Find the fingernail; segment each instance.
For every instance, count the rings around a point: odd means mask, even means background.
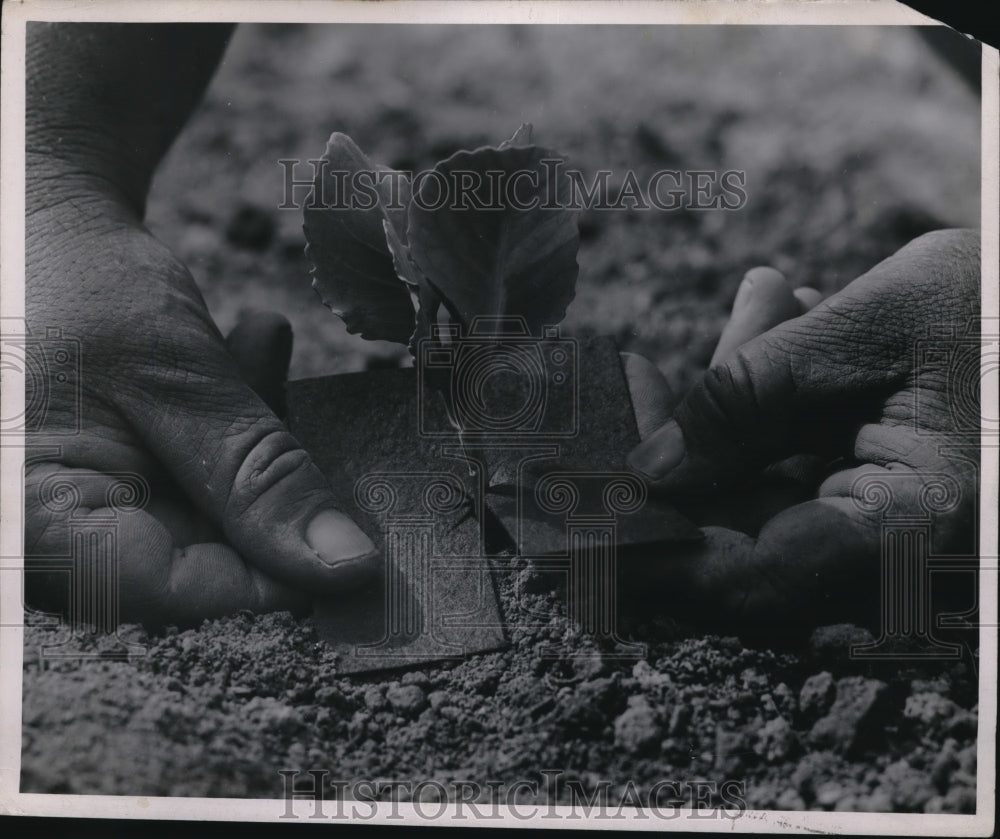
[[[685,446],[682,432],[678,424],[671,420],[633,450],[627,458],[628,466],[655,481],[661,479],[679,464],[685,455]]]
[[[307,526],[306,541],[326,564],[333,567],[359,560],[374,553],[376,549],[370,538],[348,517],[339,511],[328,509],[317,514]]]

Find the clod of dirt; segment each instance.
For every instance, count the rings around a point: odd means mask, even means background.
[[[647,661],[641,660],[635,664],[632,670],[632,676],[643,690],[650,693],[657,693],[672,685],[672,680],[669,674],[655,670]]]
[[[936,795],[936,791],[929,781],[927,774],[914,768],[904,759],[890,764],[883,773],[880,787],[888,797],[895,811],[922,812],[926,802]]]
[[[852,796],[841,782],[834,781],[825,781],[817,789],[815,795],[815,800],[817,804],[826,809],[837,809],[839,804]]]
[[[884,682],[854,676],[840,679],[837,683],[835,700],[828,713],[814,724],[809,734],[809,743],[819,747],[826,747],[843,754],[857,754],[867,734],[876,729],[888,707],[888,687]]]
[[[960,711],[959,707],[951,700],[935,692],[924,692],[914,694],[907,698],[903,712],[905,717],[918,721],[924,725],[933,728],[938,728],[948,724]]]
[[[754,751],[770,763],[781,762],[788,758],[798,747],[798,739],[789,722],[784,717],[777,717],[764,724],[757,734]]]
[[[559,705],[555,716],[560,727],[579,736],[588,736],[600,734],[604,730],[608,717],[624,705],[624,697],[618,682],[611,678],[601,678],[580,684],[574,691],[568,693]]]
[[[808,678],[802,686],[799,696],[799,708],[803,722],[810,723],[825,715],[829,710],[834,700],[836,693],[836,686],[832,676],[827,670]]]
[[[614,720],[615,744],[632,754],[649,753],[660,742],[662,735],[655,710],[651,707],[643,695],[629,697],[629,707]]]
[[[372,687],[366,691],[364,698],[366,708],[371,711],[378,711],[382,710],[386,707],[387,701],[383,692],[376,687]]]
[[[814,801],[824,786],[832,780],[840,783],[841,789],[847,780],[841,769],[843,763],[842,759],[831,751],[819,751],[805,754],[798,762],[789,779],[792,788],[807,802]]]
[[[409,684],[389,688],[386,693],[386,698],[394,711],[402,716],[409,717],[415,717],[428,706],[428,701],[423,689],[419,685]]]
[[[428,702],[431,708],[438,709],[447,704],[449,700],[449,695],[447,691],[441,690],[431,692],[428,696]]]

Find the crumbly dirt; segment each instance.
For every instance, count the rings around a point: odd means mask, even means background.
[[[315,158],[332,130],[346,131],[377,161],[416,171],[457,150],[506,138],[522,122],[533,122],[537,140],[565,154],[582,171],[745,170],[749,203],[740,211],[590,211],[582,216],[581,279],[564,327],[573,334],[606,334],[656,362],[676,389],[683,390],[706,366],[744,270],[771,263],[794,281],[832,292],[919,233],[941,226],[979,225],[979,121],[977,99],[905,29],[507,28],[316,28],[247,26],[239,32],[205,101],[156,177],[148,223],[190,266],[221,329],[231,328],[243,306],[275,309],[289,316],[297,336],[292,378],[399,364],[406,350],[350,337],[311,292],[303,256],[300,211],[280,209],[283,174],[276,160]],[[22,790],[35,792],[280,797],[283,769],[328,769],[331,778],[502,781],[539,778],[541,768],[564,769],[556,799],[568,800],[568,779],[591,791],[606,780],[616,801],[630,782],[643,792],[667,778],[687,789],[738,780],[747,806],[756,808],[974,812],[978,663],[972,650],[959,662],[851,662],[847,647],[871,636],[863,628],[839,626],[770,646],[698,632],[661,614],[630,621],[622,631],[649,644],[644,661],[622,660],[566,623],[560,593],[522,560],[505,556],[498,580],[511,631],[511,648],[458,662],[361,678],[338,677],[335,658],[304,618],[240,615],[154,636],[129,626],[121,634],[148,648],[140,658],[39,664],[38,648],[56,641],[52,630],[26,630]],[[83,642],[86,649],[114,651],[108,638]]]
[[[632,786],[642,802],[659,781],[674,780],[678,791],[662,793],[658,804],[682,803],[721,808],[852,810],[962,813],[975,811],[977,692],[975,673],[965,662],[907,667],[894,662],[861,666],[847,657],[849,644],[873,640],[868,631],[849,625],[823,628],[797,651],[747,647],[736,637],[702,636],[662,618],[627,629],[649,644],[644,660],[621,660],[621,650],[577,634],[562,613],[563,598],[521,560],[507,558],[498,577],[511,637],[510,649],[414,670],[348,678],[337,675],[336,658],[308,623],[288,615],[240,616],[205,623],[201,628],[149,638],[137,627],[125,627],[121,637],[149,648],[131,661],[67,661],[39,666],[38,647],[54,640],[45,631],[29,630],[25,672],[23,790],[41,792],[280,798],[285,787],[278,770],[327,770],[329,781],[405,781],[431,791],[467,781],[505,785],[524,780],[538,784],[538,793],[517,800],[571,803],[573,783],[589,797],[602,787],[613,810]],[[81,649],[113,655],[121,646],[108,637],[88,640]],[[540,770],[561,769],[553,794]]]

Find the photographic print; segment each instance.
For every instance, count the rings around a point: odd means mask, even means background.
[[[995,804],[997,492],[997,51],[894,3],[706,4],[523,3],[202,5],[26,3],[4,9],[3,166],[2,810],[10,814],[726,831],[753,830],[989,835]]]

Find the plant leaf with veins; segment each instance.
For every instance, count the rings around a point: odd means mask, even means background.
[[[416,315],[408,345],[411,354],[416,357],[419,340],[431,337],[431,327],[436,322],[441,303],[440,298],[412,261],[405,239],[405,228],[402,235],[395,225],[386,220],[383,224],[387,245],[392,257],[393,265],[397,275],[407,286]]]
[[[462,172],[479,174],[478,182],[466,194],[465,206],[452,194],[446,202],[437,202],[441,178],[426,178],[420,188],[420,200],[410,202],[406,236],[411,258],[419,273],[430,283],[454,318],[468,328],[475,317],[523,317],[531,334],[540,334],[542,326],[559,323],[574,295],[578,268],[576,257],[579,241],[575,210],[568,208],[569,178],[554,164],[563,162],[554,153],[536,146],[512,146],[459,152],[434,167],[450,186]],[[521,140],[524,127],[508,142]]]
[[[385,177],[370,185],[373,193],[377,190],[376,201],[367,190],[358,190],[352,179],[357,172],[392,171],[382,167],[375,167],[348,136],[335,132],[330,138],[322,159],[326,162],[318,174],[311,197],[304,210],[304,229],[307,241],[306,255],[312,264],[313,285],[325,305],[342,318],[348,330],[370,340],[386,340],[407,344],[414,330],[414,305],[409,291],[397,275],[386,239],[387,227],[399,233],[405,229],[405,208],[409,202],[409,184],[401,176],[394,179],[400,186],[398,200],[401,209],[393,209],[390,200],[391,178]],[[366,209],[351,206],[352,200],[373,205]]]

